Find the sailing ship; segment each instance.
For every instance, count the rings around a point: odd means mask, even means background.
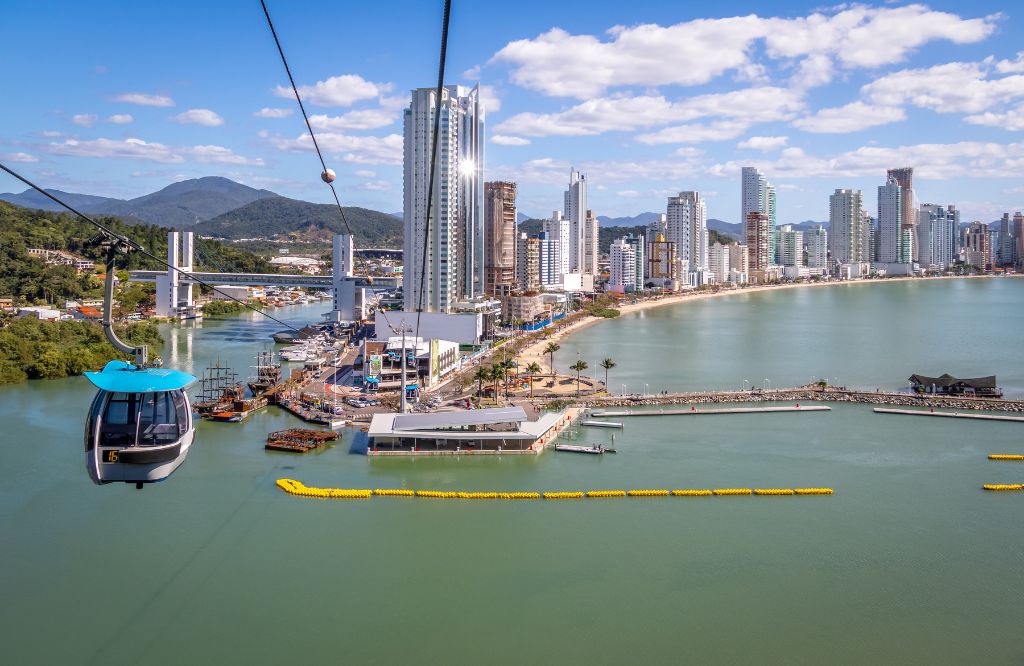
[[[200,380],[200,391],[193,408],[202,418],[214,421],[239,422],[254,411],[267,405],[267,399],[259,396],[245,399],[245,385],[237,381],[237,374],[219,361],[205,369]]]
[[[256,361],[256,375],[248,384],[250,391],[254,397],[260,396],[267,391],[281,382],[282,376],[282,367],[280,363],[274,363],[274,351],[263,351],[257,354]]]

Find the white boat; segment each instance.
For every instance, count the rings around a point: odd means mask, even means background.
[[[591,427],[617,428],[621,429],[624,427],[622,423],[618,422],[604,421],[584,420],[586,421],[582,421],[581,425]]]
[[[616,453],[615,448],[609,448],[598,445],[594,445],[590,446],[586,445],[556,444],[554,448],[559,451],[600,455],[606,453]]]

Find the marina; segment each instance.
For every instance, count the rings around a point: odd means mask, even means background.
[[[880,414],[894,414],[933,417],[941,417],[980,420],[1011,422],[1024,422],[1024,416],[1013,416],[998,414],[987,414],[956,412],[938,411],[933,410],[913,409],[874,408],[873,411]]]
[[[779,413],[817,412],[831,411],[832,407],[825,405],[802,405],[797,404],[790,406],[769,406],[721,408],[706,408],[698,409],[694,406],[687,409],[625,410],[607,411],[601,410],[589,412],[589,416],[595,418],[643,416],[676,416],[685,415],[690,416],[705,415]]]

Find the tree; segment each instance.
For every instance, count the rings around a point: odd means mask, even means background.
[[[610,358],[605,358],[600,362],[599,366],[605,370],[605,386],[607,391],[608,381],[608,373],[610,369],[616,367],[616,363]]]
[[[534,376],[542,372],[542,368],[539,364],[535,362],[531,362],[526,369],[529,375],[530,393],[530,398],[533,399],[534,381]]]
[[[561,349],[560,345],[555,342],[549,342],[546,346],[543,353],[549,355],[549,364],[551,371],[552,378],[555,376],[555,369],[553,359],[555,353]]]
[[[580,393],[580,379],[581,373],[589,367],[586,361],[581,360],[577,360],[572,366],[570,366],[572,370],[576,371],[577,375],[577,397]]]
[[[497,404],[499,395],[498,388],[499,382],[502,382],[509,374],[504,362],[500,362],[493,365],[490,370],[490,376],[494,383],[494,396]]]
[[[479,397],[482,392],[482,386],[485,381],[488,382],[491,380],[491,374],[489,369],[484,366],[479,366],[474,374],[473,379],[478,382],[478,387],[477,396]]]

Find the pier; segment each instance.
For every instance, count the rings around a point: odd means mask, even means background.
[[[1016,416],[985,414],[977,414],[958,412],[950,412],[914,409],[878,408],[873,408],[874,413],[889,414],[896,414],[920,416],[956,418],[982,420],[1020,422],[1024,422],[1024,416]]]
[[[783,413],[831,411],[831,407],[823,405],[815,405],[805,406],[795,405],[791,406],[750,407],[697,409],[692,407],[688,409],[680,409],[605,411],[592,412],[588,415],[595,418],[637,416],[663,416],[686,415],[729,414],[760,413]]]

